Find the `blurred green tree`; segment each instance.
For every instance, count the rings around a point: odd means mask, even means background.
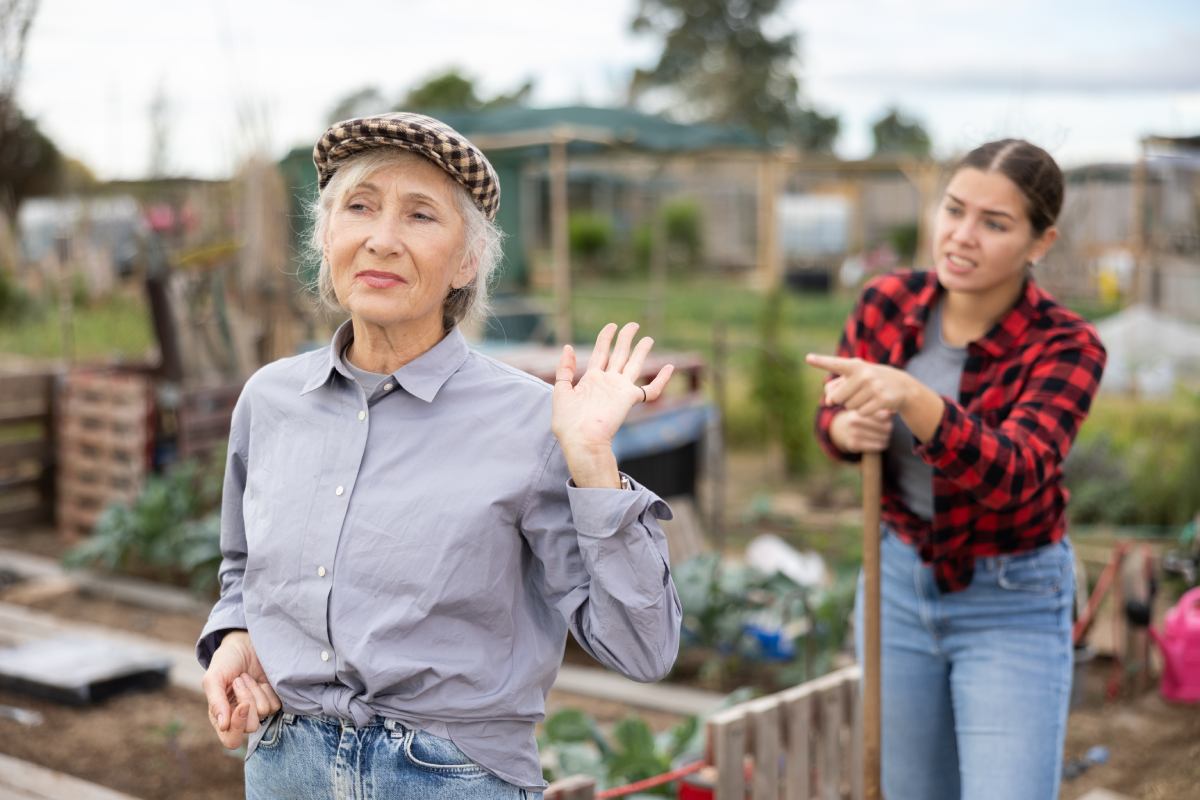
[[[827,116],[800,103],[800,84],[797,76],[799,38],[794,32],[771,37],[765,30],[787,0],[641,0],[631,27],[635,33],[661,35],[664,49],[653,69],[635,71],[630,89],[634,101],[651,88],[669,88],[679,92],[697,118],[708,121],[744,125],[777,143],[791,142],[811,151],[830,151],[840,126],[837,116]]]
[[[16,98],[24,57],[25,44],[38,8],[38,0],[0,0],[0,212],[14,218],[19,205],[26,197],[50,192],[56,188],[60,177],[61,157],[57,148],[19,108]]]
[[[533,81],[526,81],[512,90],[487,98],[482,97],[473,78],[453,66],[427,78],[407,91],[394,102],[388,102],[377,86],[364,86],[340,98],[327,115],[329,123],[364,116],[386,110],[466,111],[526,105],[534,88]]]
[[[387,103],[378,88],[373,86],[364,86],[340,98],[331,109],[327,115],[327,121],[330,126],[334,123],[379,112],[386,107]]]
[[[893,107],[873,124],[872,130],[874,139],[874,156],[899,156],[903,155],[927,158],[931,151],[931,139],[919,121],[905,115],[898,109]]]

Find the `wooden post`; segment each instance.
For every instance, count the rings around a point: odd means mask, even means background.
[[[568,232],[568,199],[567,138],[557,135],[550,145],[549,171],[550,177],[552,257],[554,264],[555,316],[555,341],[559,346],[572,342],[571,305],[571,271]]]
[[[782,168],[782,160],[771,154],[763,156],[758,165],[758,217],[757,222],[758,240],[757,244],[758,282],[762,289],[769,291],[781,285],[783,281],[783,270],[778,219],[778,197],[780,186],[780,172]]]
[[[712,377],[713,395],[719,416],[718,427],[717,457],[712,460],[710,511],[708,523],[717,553],[724,553],[725,544],[726,464],[728,397],[727,393],[728,343],[727,330],[724,321],[716,320],[713,330],[713,354]]]
[[[882,456],[877,453],[866,453],[862,458],[863,497],[864,633],[863,696],[863,787],[865,800],[881,800],[881,598],[880,537],[882,480]]]

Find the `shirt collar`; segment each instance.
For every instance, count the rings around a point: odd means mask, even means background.
[[[400,386],[414,396],[428,403],[432,402],[444,384],[461,366],[466,360],[469,350],[460,330],[456,326],[430,349],[393,373],[393,377]],[[352,321],[347,320],[333,334],[326,358],[315,360],[309,377],[301,391],[302,395],[326,385],[335,371],[348,380],[354,380],[341,355],[353,339]]]
[[[973,343],[992,356],[999,357],[1009,350],[1021,337],[1036,317],[1042,294],[1032,277],[1027,277],[1019,300],[993,327],[985,336]],[[938,281],[934,270],[929,270],[927,283],[918,292],[913,304],[904,316],[904,325],[920,340],[925,329],[931,312],[944,290]]]
[[[979,347],[993,357],[998,357],[1011,350],[1019,341],[1037,316],[1041,293],[1032,277],[1027,277],[1022,292],[1017,302],[978,343]]]

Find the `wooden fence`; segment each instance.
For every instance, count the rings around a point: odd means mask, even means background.
[[[0,375],[0,528],[18,528],[26,526],[52,523],[55,509],[55,397],[57,374],[50,370],[25,373]]]
[[[744,703],[714,715],[708,722],[709,761],[717,767],[719,777],[715,800],[744,800],[748,795],[755,800],[857,800],[862,797],[862,757],[860,667],[851,666],[785,691]]]
[[[716,784],[711,791],[715,800],[862,800],[861,667],[854,665],[785,691],[742,703],[713,715],[707,723],[707,763],[716,766]],[[574,777],[552,784],[545,794],[546,800],[593,800],[596,796],[594,783],[590,778]]]

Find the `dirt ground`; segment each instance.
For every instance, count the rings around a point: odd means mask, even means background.
[[[149,800],[165,799],[194,800],[240,796],[241,768],[239,757],[222,749],[209,730],[202,699],[196,694],[173,688],[157,692],[122,695],[92,708],[69,708],[1,691],[0,703],[33,709],[45,715],[44,725],[26,728],[11,720],[0,718],[0,751]],[[1067,759],[1080,757],[1091,747],[1102,744],[1110,751],[1109,763],[1093,766],[1081,776],[1063,783],[1062,800],[1073,800],[1100,786],[1142,800],[1186,800],[1200,796],[1200,708],[1166,704],[1152,691],[1132,699],[1106,702],[1103,688],[1112,664],[1097,659],[1086,677],[1083,705],[1071,715],[1066,750]],[[36,608],[66,618],[102,624],[190,646],[203,620],[193,616],[152,611],[94,597],[68,595],[34,603]],[[548,714],[565,707],[581,707],[603,723],[613,723],[631,712],[622,704],[551,693]],[[680,720],[672,714],[642,714],[655,730],[664,730]]]
[[[0,691],[0,703],[39,710],[47,717],[44,725],[28,728],[0,716],[0,752],[63,771],[147,800],[238,797],[241,793],[241,758],[222,749],[210,732],[200,696],[178,689],[118,697],[91,709],[68,708]],[[1114,701],[1105,701],[1104,684],[1112,669],[1111,663],[1099,659],[1091,664],[1084,685],[1084,702],[1070,717],[1065,755],[1068,760],[1082,756],[1092,746],[1108,747],[1110,759],[1063,783],[1062,800],[1077,800],[1094,788],[1105,788],[1139,800],[1200,800],[1200,707],[1168,705],[1152,691]],[[200,617],[132,607],[103,598],[65,595],[33,602],[33,607],[60,617],[104,625],[191,646],[204,621]],[[547,713],[570,706],[583,708],[603,723],[613,723],[631,712],[623,705],[551,693]],[[64,544],[53,535],[32,536],[0,532],[0,545],[56,558],[62,554]],[[671,714],[641,714],[655,730],[664,730],[679,721]],[[738,478],[745,481],[761,465],[748,462]]]
[[[0,717],[0,752],[148,800],[226,800],[243,795],[241,755],[223,749],[211,732],[201,696],[181,689],[171,688],[162,691],[121,695],[93,707],[73,708],[0,690],[0,704],[35,710],[44,715],[44,724],[32,728]]]

